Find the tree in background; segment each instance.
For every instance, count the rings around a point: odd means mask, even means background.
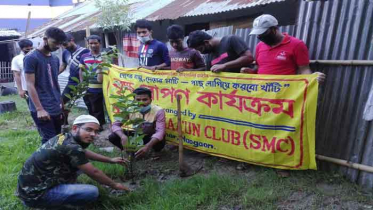
[[[101,12],[97,18],[97,24],[102,27],[104,31],[113,31],[117,44],[119,40],[117,32],[122,31],[130,30],[131,20],[129,13],[129,7],[128,0],[94,0],[96,6],[99,10]]]

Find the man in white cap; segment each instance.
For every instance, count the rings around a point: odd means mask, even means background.
[[[70,133],[64,135],[60,134],[52,138],[44,144],[26,161],[18,178],[17,195],[23,202],[26,206],[36,208],[51,208],[65,206],[82,206],[96,200],[99,194],[97,186],[85,184],[76,184],[77,172],[79,170],[100,183],[117,190],[130,190],[120,183],[115,182],[101,171],[93,166],[88,160],[91,160],[115,164],[124,164],[126,160],[119,157],[111,158],[95,153],[86,149],[94,140],[99,131],[100,125],[98,121],[95,117],[88,115],[81,115],[75,119]]]
[[[245,68],[240,69],[242,73],[256,73],[260,74],[283,75],[308,74],[312,74],[309,64],[309,55],[307,47],[304,42],[294,37],[290,36],[286,33],[281,33],[278,29],[278,22],[276,18],[269,14],[265,14],[255,18],[253,25],[253,29],[249,35],[257,35],[257,38],[261,41],[256,47],[256,51],[255,58],[257,66],[257,69]],[[318,76],[318,81],[322,83],[325,79],[325,74],[319,72],[315,72]]]
[[[269,14],[265,14],[255,18],[253,25],[253,29],[249,35],[257,35],[257,37],[260,41],[256,47],[255,60],[256,60],[257,68],[253,69],[245,67],[241,69],[241,73],[258,74],[283,75],[308,74],[312,74],[309,64],[310,63],[308,49],[304,42],[294,37],[290,36],[286,33],[281,33],[278,29],[278,22],[276,18]],[[281,177],[287,177],[290,175],[288,171],[284,170],[277,170],[277,174]],[[315,72],[318,76],[317,80],[322,83],[325,79],[325,74],[319,72]],[[245,166],[240,165],[240,169]]]

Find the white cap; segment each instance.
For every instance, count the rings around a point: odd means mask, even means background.
[[[81,115],[75,119],[73,123],[73,125],[87,123],[95,123],[99,125],[100,125],[99,121],[94,117],[90,115]]]
[[[255,19],[253,23],[253,29],[250,34],[251,35],[258,35],[262,34],[266,31],[271,27],[279,25],[277,20],[274,16],[267,14],[263,14]]]

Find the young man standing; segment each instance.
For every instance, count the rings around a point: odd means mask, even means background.
[[[149,89],[139,87],[132,92],[135,94],[135,100],[142,103],[140,113],[131,114],[128,118],[133,119],[142,118],[146,121],[142,125],[142,132],[146,135],[143,139],[143,143],[145,146],[135,153],[136,157],[142,156],[149,152],[151,148],[152,149],[157,152],[161,151],[165,145],[165,111],[160,107],[152,104],[151,92]],[[123,150],[123,146],[127,143],[129,134],[130,135],[134,133],[128,130],[122,131],[122,123],[119,121],[115,121],[112,126],[112,132],[109,137],[109,141],[119,148]]]
[[[13,58],[12,61],[11,65],[11,69],[13,72],[16,84],[17,89],[20,97],[22,98],[26,98],[27,102],[28,102],[26,95],[28,95],[27,90],[27,86],[25,78],[25,73],[24,71],[23,62],[25,55],[29,53],[33,48],[33,44],[30,40],[26,39],[23,39],[18,42],[18,44],[21,50],[21,53]]]
[[[171,66],[170,70],[176,70],[177,72],[188,71],[205,71],[205,64],[200,53],[197,51],[184,46],[184,31],[181,26],[177,25],[173,25],[167,28],[167,36],[169,40],[170,44],[174,50],[170,51]]]
[[[165,44],[159,41],[152,38],[152,27],[149,21],[142,19],[136,21],[135,27],[137,36],[141,43],[138,54],[139,58],[139,67],[145,68],[151,70],[155,70],[164,69],[164,67],[170,66],[170,61],[168,49]]]
[[[190,33],[188,41],[188,46],[195,49],[199,51],[203,54],[208,54],[206,60],[206,64],[207,70],[211,70],[211,71],[216,73],[221,72],[230,72],[239,73],[242,67],[250,65],[253,61],[253,57],[246,44],[240,37],[233,35],[225,36],[221,38],[217,38],[211,36],[205,32],[198,30]]]
[[[79,80],[79,70],[80,58],[81,58],[83,54],[89,53],[89,50],[85,48],[78,46],[74,41],[74,37],[70,34],[66,34],[67,38],[66,42],[62,43],[65,49],[63,52],[62,59],[62,63],[59,70],[59,73],[62,73],[70,63],[69,69],[70,67],[70,74],[68,80],[68,82],[62,94],[62,100],[65,105],[70,99],[65,95],[68,94],[72,95],[70,85],[76,86],[78,83],[71,78],[75,78],[74,77]],[[68,113],[66,112],[65,111],[64,116],[65,120],[69,119],[68,118]]]
[[[104,100],[102,86],[102,82],[97,82],[97,73],[95,77],[90,79],[89,83],[89,87],[86,94],[83,98],[89,112],[89,114],[97,118],[102,127],[105,123],[104,104]],[[80,64],[84,66],[88,71],[92,70],[93,72],[97,72],[97,65],[102,63],[101,48],[101,38],[96,35],[92,35],[87,38],[87,41],[90,49],[89,53],[82,55],[80,60]],[[82,71],[80,68],[80,77],[82,80]]]
[[[309,64],[309,55],[307,47],[304,42],[294,37],[290,36],[286,33],[281,33],[278,29],[278,22],[276,18],[271,15],[265,14],[255,18],[253,25],[253,29],[249,35],[257,35],[257,37],[260,41],[256,47],[256,53],[255,55],[257,68],[253,69],[249,68],[242,68],[240,72],[244,73],[255,74],[284,75],[307,74],[312,74]],[[287,177],[291,174],[286,170],[277,170],[277,174],[281,177]],[[325,74],[319,72],[315,72],[318,76],[317,80],[322,83],[325,79]]]
[[[86,149],[94,140],[98,133],[100,125],[97,119],[89,115],[81,115],[75,119],[70,133],[58,135],[52,138],[39,148],[25,163],[18,177],[17,195],[26,206],[34,208],[53,209],[57,207],[62,208],[69,206],[83,206],[98,199],[99,192],[97,187],[93,185],[76,183],[78,171],[82,172],[101,184],[107,185],[116,190],[130,190],[126,186],[116,182],[110,178],[100,170],[94,167],[89,161],[90,160],[114,164],[124,164],[126,160],[119,157],[115,158],[111,158],[98,154]]]
[[[60,29],[55,27],[51,27],[46,30],[43,40],[45,42],[37,49],[25,56],[24,61],[24,66],[27,89],[30,95],[31,100],[29,106],[32,117],[38,129],[39,133],[42,138],[42,143],[45,143],[49,139],[57,135],[61,132],[61,113],[62,109],[60,89],[58,82],[59,63],[59,59],[54,55],[51,52],[58,50],[60,46],[66,39],[66,34]]]

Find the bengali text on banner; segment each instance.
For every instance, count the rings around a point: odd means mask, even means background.
[[[166,140],[171,143],[177,143],[177,109],[176,96],[181,95],[181,106],[182,126],[184,147],[192,150],[226,158],[269,167],[294,170],[316,169],[315,152],[315,123],[318,88],[317,75],[293,75],[289,76],[277,75],[256,75],[231,73],[191,72],[160,71],[154,72],[142,69],[130,69],[113,66],[104,77],[103,85],[105,100],[109,115],[112,121],[115,108],[111,105],[116,100],[107,96],[116,95],[121,88],[126,87],[130,90],[140,87],[146,87],[152,91],[153,103],[163,108],[166,113]]]

